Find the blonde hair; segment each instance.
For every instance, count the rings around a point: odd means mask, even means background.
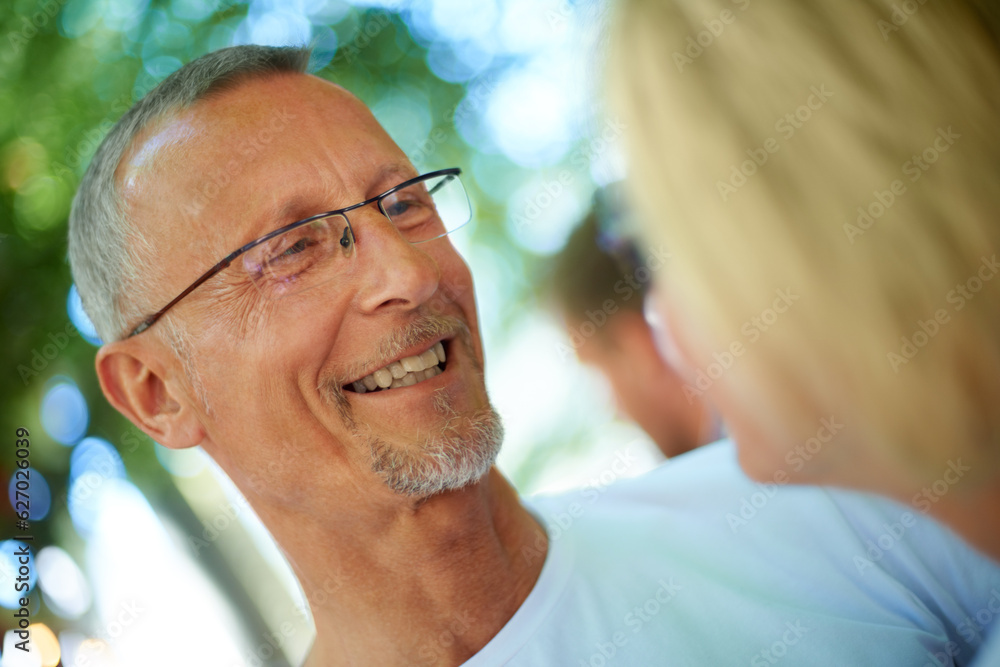
[[[717,380],[760,416],[765,432],[806,433],[817,411],[832,410],[923,480],[939,475],[949,458],[963,456],[974,462],[972,475],[996,474],[1000,457],[1000,275],[995,276],[994,255],[1000,252],[1000,130],[1000,65],[997,10],[967,1],[856,0],[828,3],[733,0],[623,0],[615,26],[609,84],[628,128],[631,178],[646,236],[672,250],[672,266],[658,276],[678,307],[702,359],[742,341],[748,352]],[[776,290],[790,290],[797,299],[766,331],[748,324],[774,301]]]

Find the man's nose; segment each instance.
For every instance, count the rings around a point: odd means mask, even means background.
[[[434,258],[423,249],[424,244],[413,245],[402,236],[395,226],[376,206],[372,205],[350,215],[355,237],[360,284],[358,293],[361,310],[368,312],[397,308],[408,310],[427,302],[437,290],[441,276],[440,270]]]

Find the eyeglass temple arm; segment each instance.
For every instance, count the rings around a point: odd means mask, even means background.
[[[235,251],[221,261],[192,284],[164,307],[143,321],[127,336],[131,337],[143,332],[157,322],[167,311],[206,281],[224,269],[228,268],[234,259],[245,252],[247,248],[242,248]]]

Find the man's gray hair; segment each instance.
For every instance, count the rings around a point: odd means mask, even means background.
[[[72,273],[86,311],[102,340],[108,342],[125,337],[140,317],[150,314],[145,309],[163,306],[145,303],[143,284],[149,280],[142,261],[151,259],[154,254],[142,234],[131,225],[115,181],[115,173],[125,153],[140,132],[158,119],[189,107],[213,93],[226,89],[246,78],[282,72],[306,72],[311,52],[307,47],[271,47],[246,45],[227,48],[210,53],[178,69],[135,104],[116,124],[101,143],[83,177],[73,203],[69,219],[69,257]],[[170,331],[167,338],[177,338],[177,331]]]

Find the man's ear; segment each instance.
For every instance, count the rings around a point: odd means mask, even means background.
[[[169,360],[161,357],[164,353],[141,341],[127,339],[106,344],[99,349],[95,362],[97,374],[104,395],[114,407],[159,444],[174,449],[182,449],[200,444],[206,437],[205,430],[188,397],[182,388]]]

